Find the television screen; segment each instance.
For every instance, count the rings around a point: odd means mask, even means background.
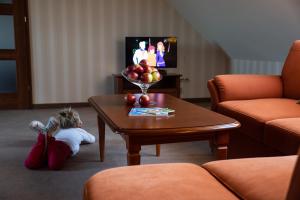
[[[126,66],[135,64],[139,64],[141,60],[146,59],[149,66],[155,66],[158,68],[177,68],[177,41],[176,37],[126,37],[125,45],[126,47]]]

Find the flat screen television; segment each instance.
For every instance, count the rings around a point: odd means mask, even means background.
[[[141,60],[146,59],[149,66],[155,66],[160,69],[169,68],[177,68],[177,41],[176,37],[126,37],[125,41],[126,55],[126,67],[135,64],[139,64]]]

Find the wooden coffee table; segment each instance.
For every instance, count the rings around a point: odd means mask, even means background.
[[[239,122],[233,119],[169,95],[156,93],[157,94],[149,94],[152,101],[156,102],[155,107],[167,107],[175,110],[175,115],[167,117],[131,117],[127,115],[132,107],[126,105],[124,101],[124,95],[103,95],[90,97],[88,101],[93,108],[97,111],[98,115],[99,144],[100,160],[104,161],[105,133],[105,123],[111,128],[113,132],[120,134],[126,143],[127,152],[127,159],[128,165],[135,165],[140,164],[140,155],[141,145],[146,145],[170,143],[205,140],[209,140],[214,148],[218,159],[227,159],[227,147],[229,140],[229,132],[240,126]],[[157,153],[159,156],[159,145],[157,145]]]

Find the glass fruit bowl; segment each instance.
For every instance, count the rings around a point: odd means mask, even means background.
[[[127,79],[127,80],[133,84],[137,85],[141,90],[142,92],[142,94],[146,95],[148,90],[151,86],[155,84],[161,80],[162,80],[162,76],[157,70],[158,75],[154,75],[155,74],[148,73],[148,77],[140,78],[140,76],[130,76],[130,73],[127,74],[125,69],[121,73],[123,77]],[[142,77],[144,75],[143,73]],[[132,78],[129,77],[134,77]],[[155,76],[155,78],[153,77]],[[152,77],[149,77],[150,76]]]

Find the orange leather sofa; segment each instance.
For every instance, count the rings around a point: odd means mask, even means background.
[[[146,200],[214,200],[235,200],[239,199],[256,200],[300,200],[300,160],[297,155],[293,156],[254,158],[235,159],[209,162],[205,164],[201,167],[193,164],[182,163],[174,164],[162,164],[122,167],[105,170],[94,175],[87,181],[84,187],[84,200]]]
[[[208,81],[208,87],[211,95],[212,103],[212,110],[226,115],[236,119],[241,123],[241,128],[231,135],[228,151],[229,158],[248,157],[279,155],[287,155],[296,154],[298,148],[300,143],[300,104],[296,104],[300,98],[300,40],[294,42],[286,59],[281,75],[219,75]]]

